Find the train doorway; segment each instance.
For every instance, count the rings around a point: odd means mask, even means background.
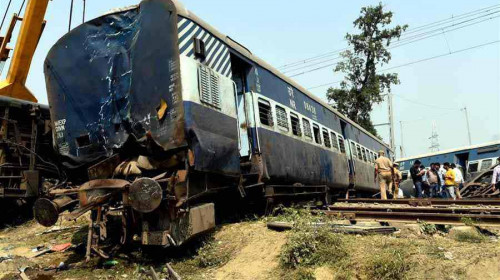
[[[466,177],[468,172],[467,168],[469,156],[469,155],[468,151],[467,153],[463,153],[457,154],[455,156],[455,160],[457,164],[458,165],[462,168],[462,172],[464,176],[465,179]]]
[[[245,100],[245,93],[249,92],[249,88],[247,80],[247,76],[252,66],[250,65],[232,53],[230,56],[231,58],[232,78],[235,84],[236,92],[236,100],[239,135],[239,141],[240,157],[249,157],[251,148],[251,145],[248,130],[248,120],[247,107],[249,106]]]
[[[352,158],[352,153],[348,139],[349,139],[346,128],[348,123],[344,122],[346,121],[340,120],[342,136],[343,136],[347,144],[345,145],[346,149],[346,153],[348,161],[349,177],[349,184],[350,184],[349,188],[353,187],[355,183],[355,169],[354,164]]]

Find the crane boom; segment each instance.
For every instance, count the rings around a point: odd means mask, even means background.
[[[21,27],[12,59],[6,79],[0,82],[0,95],[24,100],[33,102],[37,102],[37,99],[25,85],[33,57],[40,37],[43,29],[44,22],[44,18],[47,8],[49,0],[28,0],[24,18],[22,21]]]

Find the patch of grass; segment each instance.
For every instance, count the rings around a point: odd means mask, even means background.
[[[315,266],[327,264],[334,265],[340,261],[348,257],[347,249],[343,241],[343,237],[339,234],[333,233],[328,225],[314,225],[319,217],[315,217],[308,215],[304,215],[295,220],[294,227],[286,243],[283,247],[280,256],[280,264],[285,268],[296,268],[300,266]]]
[[[432,235],[437,233],[437,229],[435,225],[434,224],[430,224],[424,221],[419,221],[418,223],[420,228],[422,232],[423,233],[427,235]]]
[[[203,268],[220,266],[226,263],[230,260],[231,256],[231,252],[225,248],[219,245],[221,244],[212,239],[208,239],[210,240],[205,241],[203,246],[198,250],[198,254],[195,258],[195,263],[198,267]]]
[[[375,254],[367,261],[366,270],[366,274],[369,276],[368,279],[389,280],[397,280],[406,279],[409,271],[411,267],[411,263],[409,260],[409,254],[401,248],[383,250],[380,254]]]
[[[467,226],[474,226],[480,221],[471,218],[469,217],[462,217],[461,220],[461,222],[465,224]]]
[[[466,231],[462,232],[458,232],[453,236],[455,240],[461,242],[476,243],[480,243],[486,241],[486,237],[484,236],[479,232],[473,232]]]

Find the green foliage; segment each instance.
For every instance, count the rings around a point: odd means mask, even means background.
[[[230,260],[230,252],[218,245],[218,243],[213,240],[207,240],[202,247],[198,250],[198,254],[195,258],[195,262],[197,266],[201,268],[214,267],[222,265],[226,263]]]
[[[463,242],[476,243],[480,243],[486,241],[486,237],[479,232],[478,231],[472,232],[467,231],[463,232],[458,232],[453,236],[456,241]]]
[[[344,81],[340,83],[340,88],[329,88],[327,91],[327,97],[329,101],[333,101],[333,107],[375,135],[376,131],[371,121],[370,114],[373,105],[382,102],[383,98],[381,94],[385,91],[391,92],[391,85],[400,83],[397,74],[393,73],[382,74],[376,73],[377,67],[382,66],[391,60],[391,55],[387,48],[388,48],[394,39],[399,39],[402,33],[408,26],[396,26],[392,28],[386,27],[392,23],[392,12],[385,12],[381,2],[376,6],[362,7],[360,17],[353,22],[354,26],[359,29],[359,34],[346,34],[345,38],[353,49],[345,51],[340,55],[344,60],[337,64],[334,72],[341,72],[345,74]]]
[[[393,249],[385,250],[379,254],[372,255],[372,257],[367,263],[366,271],[369,279],[388,280],[393,280],[406,279],[409,271],[411,267],[411,263],[408,259],[409,255],[402,249],[397,248]]]
[[[341,235],[333,233],[330,227],[326,226],[317,226],[312,223],[318,218],[310,216],[304,216],[295,221],[294,227],[285,245],[283,246],[280,257],[280,262],[283,267],[288,268],[296,268],[300,266],[313,266],[326,264],[333,265],[348,257],[348,254]]]
[[[462,217],[461,220],[461,222],[465,224],[467,226],[475,226],[476,222],[477,223],[479,222],[474,219],[469,217]]]
[[[430,224],[424,221],[419,221],[418,223],[421,231],[425,234],[430,235],[436,234],[438,230],[434,224]]]

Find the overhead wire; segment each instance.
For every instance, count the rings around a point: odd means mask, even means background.
[[[433,37],[440,36],[450,32],[465,28],[471,26],[488,21],[495,19],[500,17],[500,15],[496,15],[488,18],[477,21],[461,26],[456,26],[466,22],[470,22],[471,20],[469,20],[448,26],[442,29],[438,29],[430,31],[408,38],[404,40],[397,41],[393,46],[388,47],[388,49],[393,49],[397,48],[420,41]],[[302,69],[306,69],[303,72],[295,73],[290,76],[292,77],[302,75],[311,72],[326,68],[337,64],[333,63],[316,67],[312,69],[308,69],[322,63],[340,59],[343,57],[339,55],[337,57],[307,65],[302,65],[293,69],[287,70],[283,72],[284,74]],[[492,15],[500,13],[500,10],[495,12],[487,15]],[[481,19],[479,17],[472,20]],[[451,29],[444,29],[446,28],[453,28]]]
[[[434,22],[410,29],[404,32],[401,36],[403,41],[409,38],[404,38],[411,34],[419,32],[426,29],[433,28],[440,25],[448,24],[464,18],[471,17],[479,14],[491,12],[494,9],[500,8],[500,4],[491,6],[462,14],[445,19]],[[283,65],[277,68],[282,70],[288,68],[304,64],[313,62],[349,49],[349,47],[344,48],[322,54],[318,55],[305,59],[300,60],[287,64]],[[476,18],[475,19],[487,16],[489,15],[483,15]],[[449,28],[447,27],[440,27],[439,30],[442,28]],[[461,24],[457,23],[453,25]]]
[[[27,0],[23,0],[18,13],[18,16],[21,16],[21,13],[23,8],[25,4],[25,1]]]
[[[11,5],[12,0],[9,0],[7,7],[3,16],[2,21],[0,25],[0,30],[2,30],[7,14]]]
[[[434,56],[418,60],[395,66],[379,70],[379,72],[383,72],[415,64],[424,62],[435,59],[454,54],[474,49],[482,47],[500,42],[500,40],[494,40],[496,41],[491,41],[489,42],[458,50],[441,54],[439,55]],[[312,89],[330,85],[341,82],[342,81],[337,81],[329,83],[328,83],[308,88],[308,89]]]

